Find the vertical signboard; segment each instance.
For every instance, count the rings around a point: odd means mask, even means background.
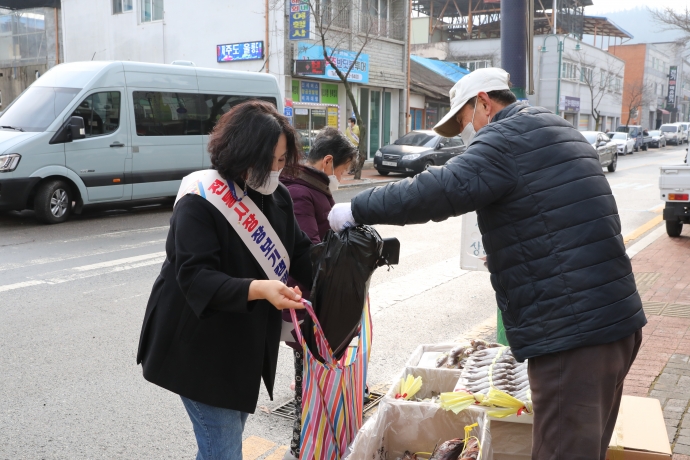
[[[669,77],[668,89],[667,106],[671,107],[675,106],[676,90],[677,70],[677,66],[670,66]]]
[[[484,265],[483,259],[486,255],[482,242],[481,234],[478,225],[477,214],[474,212],[463,214],[462,219],[461,242],[461,252],[460,259],[461,269],[466,270],[489,271]]]
[[[289,40],[300,40],[311,39],[310,28],[310,8],[309,0],[290,0],[289,31]]]
[[[327,126],[332,127],[337,129],[338,127],[338,108],[336,107],[328,107],[327,110]]]

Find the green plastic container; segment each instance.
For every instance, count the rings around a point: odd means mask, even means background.
[[[507,346],[508,344],[504,325],[502,319],[502,314],[500,310],[501,309],[497,309],[497,342],[502,345]]]

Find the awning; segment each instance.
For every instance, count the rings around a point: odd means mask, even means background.
[[[670,113],[670,112],[664,109],[657,109],[658,112],[662,112],[660,113],[664,115],[669,115]]]

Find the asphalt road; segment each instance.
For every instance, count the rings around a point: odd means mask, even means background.
[[[0,459],[71,458],[193,458],[196,448],[190,422],[178,397],[145,381],[135,360],[140,328],[150,288],[160,269],[171,210],[170,203],[146,208],[89,211],[59,226],[44,226],[36,223],[31,212],[0,214],[0,414]],[[375,274],[370,288],[374,312],[374,339],[369,378],[370,384],[389,383],[418,344],[451,340],[495,314],[495,301],[486,273],[460,271],[458,264],[461,218],[454,218],[444,222],[405,227],[377,227],[382,236],[398,236],[402,245],[400,265],[389,271],[380,268]],[[618,203],[625,236],[659,215],[658,166],[683,162],[684,148],[669,147],[619,158],[619,171],[607,174]],[[281,348],[274,402],[262,391],[256,415],[250,416],[244,436],[261,437],[279,445],[289,444],[291,422],[263,412],[289,400],[293,368],[291,351]],[[357,189],[338,191],[337,202],[348,201]],[[237,369],[237,378],[242,379],[242,369]]]

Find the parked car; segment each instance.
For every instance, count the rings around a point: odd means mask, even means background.
[[[690,132],[688,131],[690,127],[690,123],[682,122],[677,122],[673,124],[679,126],[680,130],[680,135],[682,142],[688,143],[690,136]]]
[[[629,133],[635,140],[634,151],[638,151],[642,150],[646,151],[651,140],[647,130],[643,129],[641,125],[629,125],[627,126],[619,126],[616,130],[616,132],[622,132]]]
[[[374,168],[382,175],[386,175],[392,172],[411,174],[417,174],[433,166],[441,166],[454,157],[465,152],[466,147],[460,136],[449,138],[442,137],[431,130],[418,130],[410,132],[397,140],[393,144],[384,146],[376,152],[374,159]]]
[[[632,137],[630,133],[618,132],[611,132],[606,134],[614,144],[615,143],[617,147],[618,154],[623,155],[632,154],[635,150],[635,145],[636,139]]]
[[[676,124],[664,124],[660,126],[660,130],[664,135],[666,137],[667,143],[672,143],[675,145],[679,145],[686,141],[683,136],[682,126]]]
[[[597,152],[602,167],[607,167],[609,172],[615,172],[617,165],[618,152],[617,145],[609,139],[609,138],[604,132],[590,131],[583,131],[581,133]]]
[[[654,130],[649,132],[651,139],[650,146],[658,148],[666,147],[667,143],[666,138],[662,132],[658,130]]]
[[[207,69],[184,65],[167,65],[132,62],[93,61],[61,64],[50,69],[8,106],[0,117],[0,211],[34,209],[37,218],[44,223],[63,223],[72,212],[79,213],[84,206],[106,203],[130,204],[135,201],[175,197],[183,177],[194,171],[210,167],[210,156],[205,153],[209,134],[220,117],[238,103],[253,98],[271,102],[282,112],[284,100],[275,76],[253,72]]]

